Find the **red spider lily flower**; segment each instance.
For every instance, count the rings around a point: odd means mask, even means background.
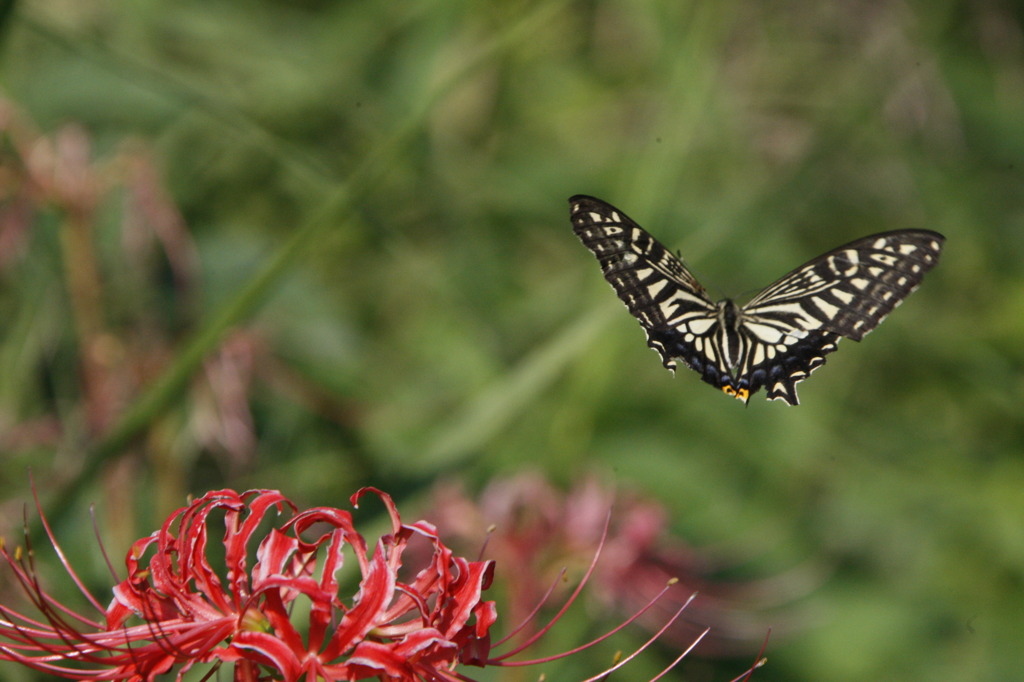
[[[403,524],[389,495],[373,488],[363,488],[350,498],[353,506],[368,492],[382,500],[391,523],[390,532],[379,538],[372,553],[346,510],[324,507],[300,511],[277,490],[214,491],[171,514],[159,531],[134,543],[126,559],[128,578],[116,585],[112,602],[105,609],[85,590],[43,519],[44,527],[69,576],[101,616],[93,618],[72,611],[45,591],[38,580],[31,552],[0,552],[42,618],[0,606],[0,658],[67,679],[141,681],[173,672],[178,680],[199,664],[232,667],[234,680],[385,680],[391,682],[471,680],[456,669],[460,666],[521,666],[546,662],[592,646],[608,634],[573,651],[534,661],[508,661],[538,640],[562,614],[509,652],[493,655],[490,630],[498,618],[495,603],[482,598],[496,571],[493,561],[471,561],[453,554],[427,521]],[[402,557],[412,541],[425,542],[432,550],[428,559],[410,568]],[[210,541],[210,533],[220,523],[225,524],[222,547]],[[344,585],[358,580],[358,588],[347,602],[342,596]],[[657,597],[612,633],[630,623],[655,602]],[[661,632],[602,677],[646,648]],[[562,610],[573,602],[594,565]]]

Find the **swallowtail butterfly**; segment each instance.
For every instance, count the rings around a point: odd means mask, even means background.
[[[683,262],[617,208],[598,199],[578,194],[570,199],[573,231],[596,256],[607,280],[646,332],[648,345],[660,353],[664,367],[674,371],[678,360],[700,374],[704,381],[745,402],[763,386],[769,399],[799,404],[795,385],[825,363],[825,356],[836,349],[841,336],[859,341],[920,284],[923,275],[936,265],[945,237],[929,230],[900,230],[864,237],[819,256],[777,280],[741,307],[728,298],[714,304]]]

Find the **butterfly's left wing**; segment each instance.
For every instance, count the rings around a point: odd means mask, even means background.
[[[824,355],[835,350],[840,336],[858,341],[871,331],[919,285],[925,273],[936,265],[945,239],[940,233],[926,230],[899,230],[862,238],[823,254],[784,276],[766,288],[742,308],[742,329],[750,344],[740,376],[748,376],[753,389],[765,384],[769,399],[781,399],[797,405],[796,384],[825,362]]]
[[[705,332],[716,320],[717,308],[708,298],[703,288],[679,259],[636,223],[615,207],[593,197],[578,195],[570,198],[571,216],[574,231],[584,244],[597,257],[605,277],[618,296],[646,330],[649,346],[658,351],[666,368],[676,370],[676,359],[680,358],[699,371],[703,371],[694,344],[684,341],[684,337],[692,338]]]

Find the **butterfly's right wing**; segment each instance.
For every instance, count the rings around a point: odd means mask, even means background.
[[[882,322],[888,314],[919,286],[924,275],[937,264],[945,238],[936,232],[925,230],[899,230],[864,237],[819,256],[784,276],[763,290],[742,309],[742,332],[749,340],[749,349],[740,373],[753,389],[762,384],[768,386],[768,399],[797,404],[796,384],[826,362],[823,356],[834,351],[841,336],[859,341]]]
[[[704,338],[709,336],[717,325],[718,311],[702,287],[679,259],[625,214],[605,202],[590,196],[578,195],[569,199],[574,232],[598,259],[606,279],[647,333],[648,345],[658,351],[666,368],[675,371],[677,358],[681,358],[691,367],[701,372],[708,360],[703,358]]]

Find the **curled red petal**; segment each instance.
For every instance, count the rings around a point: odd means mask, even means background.
[[[350,503],[356,508],[358,508],[358,503],[362,496],[367,493],[372,493],[377,495],[385,505],[392,523],[392,535],[398,535],[401,529],[401,521],[396,507],[390,495],[374,487],[368,486],[359,490],[350,497]]]
[[[390,601],[395,590],[396,576],[389,568],[385,560],[383,549],[380,545],[370,561],[369,571],[361,582],[356,604],[345,614],[324,652],[324,657],[329,660],[335,658],[359,643],[379,621],[379,615]]]
[[[233,662],[244,659],[275,670],[285,682],[294,682],[299,679],[303,668],[303,663],[296,656],[295,650],[283,641],[271,634],[255,632],[242,632],[235,636],[229,646],[214,653],[219,660]]]

